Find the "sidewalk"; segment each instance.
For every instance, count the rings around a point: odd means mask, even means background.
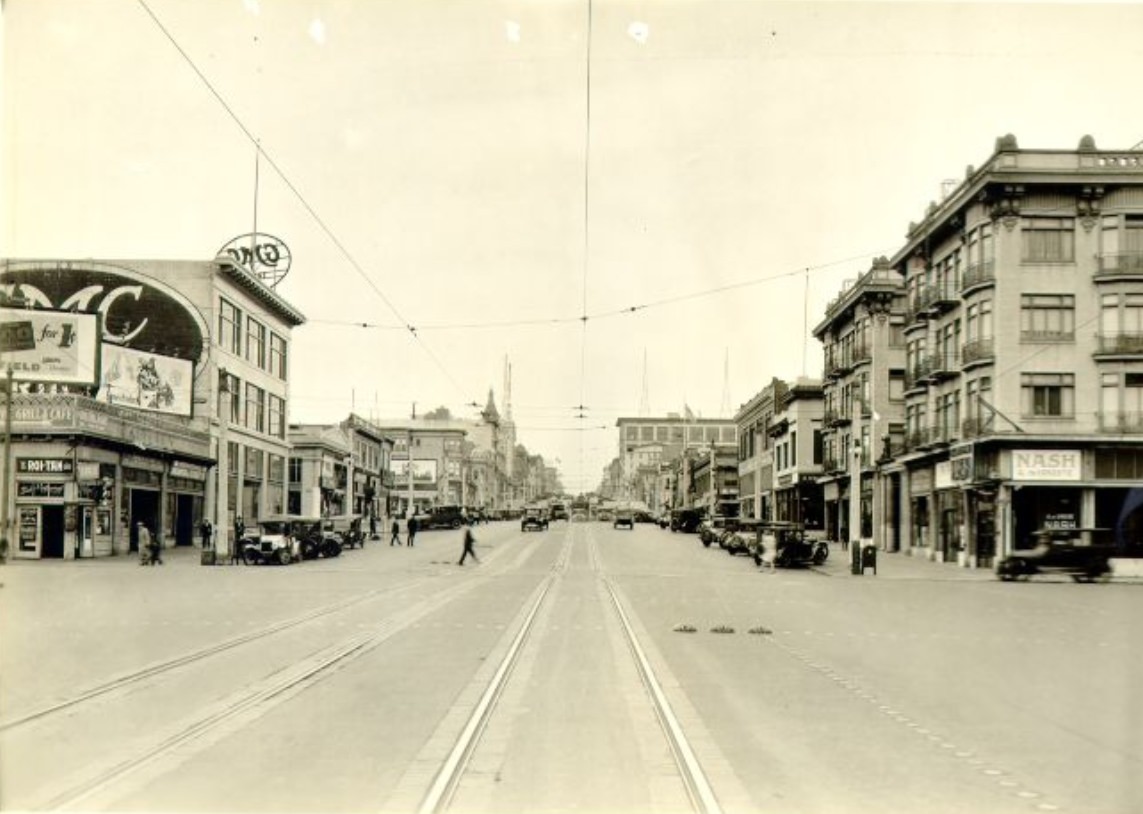
[[[876,575],[871,567],[864,570],[864,577],[897,580],[964,581],[996,581],[996,575],[992,567],[966,568],[952,562],[944,563],[903,552],[876,551]],[[857,578],[856,574],[851,574],[851,557],[854,553],[849,549],[843,550],[839,543],[831,543],[829,560],[823,565],[815,567],[815,571],[831,576]]]

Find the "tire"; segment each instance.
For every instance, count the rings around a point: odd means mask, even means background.
[[[261,557],[259,553],[251,549],[245,549],[243,552],[243,562],[247,565],[258,565],[261,561]]]
[[[708,540],[702,540],[701,542],[705,548],[709,548],[711,544],[712,543]]]
[[[274,554],[275,561],[280,565],[289,565],[292,561],[292,556],[288,548],[283,547],[277,550]]]
[[[302,559],[315,559],[319,556],[320,552],[318,545],[312,540],[307,539],[302,541],[301,546],[301,553]]]
[[[817,546],[815,548],[812,563],[819,566],[823,564],[827,561],[829,554],[828,546]]]
[[[322,551],[323,555],[327,558],[330,558],[340,556],[342,546],[334,541],[328,541],[323,544]]]

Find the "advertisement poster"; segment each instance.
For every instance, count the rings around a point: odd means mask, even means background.
[[[0,312],[0,350],[5,368],[11,365],[15,382],[50,383],[89,386],[97,385],[99,378],[99,321],[96,315],[68,311],[34,310],[2,308]]]
[[[103,347],[103,371],[96,400],[111,404],[184,416],[192,414],[193,364],[188,360],[147,353],[107,343]]]
[[[414,483],[434,483],[437,478],[437,461],[432,459],[426,460],[413,459],[413,473]],[[391,460],[391,469],[396,484],[402,484],[407,483],[408,473],[408,461],[402,460]]]

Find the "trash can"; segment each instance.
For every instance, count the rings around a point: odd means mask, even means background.
[[[877,550],[875,546],[871,545],[865,545],[860,548],[861,575],[863,575],[866,568],[872,568],[875,576],[877,572]]]

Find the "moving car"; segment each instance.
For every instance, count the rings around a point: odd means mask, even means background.
[[[526,507],[521,521],[521,532],[528,531],[529,529],[544,530],[548,530],[548,520],[545,511],[539,507]]]
[[[690,509],[673,509],[670,514],[669,526],[672,532],[696,533],[703,518],[703,514],[700,510]]]
[[[1110,558],[1116,553],[1112,546],[1088,544],[1083,541],[1085,537],[1107,532],[1107,529],[1040,529],[1031,536],[1037,545],[1030,549],[1018,550],[1000,560],[997,565],[997,576],[1004,581],[1027,579],[1034,575],[1051,573],[1067,575],[1077,582],[1107,581],[1111,573]]]
[[[417,516],[418,530],[445,529],[459,529],[461,525],[465,525],[468,518],[460,506],[449,505],[435,507],[429,514]]]
[[[614,513],[613,528],[619,529],[621,526],[630,530],[634,528],[635,514],[631,509],[621,508],[617,508]]]

